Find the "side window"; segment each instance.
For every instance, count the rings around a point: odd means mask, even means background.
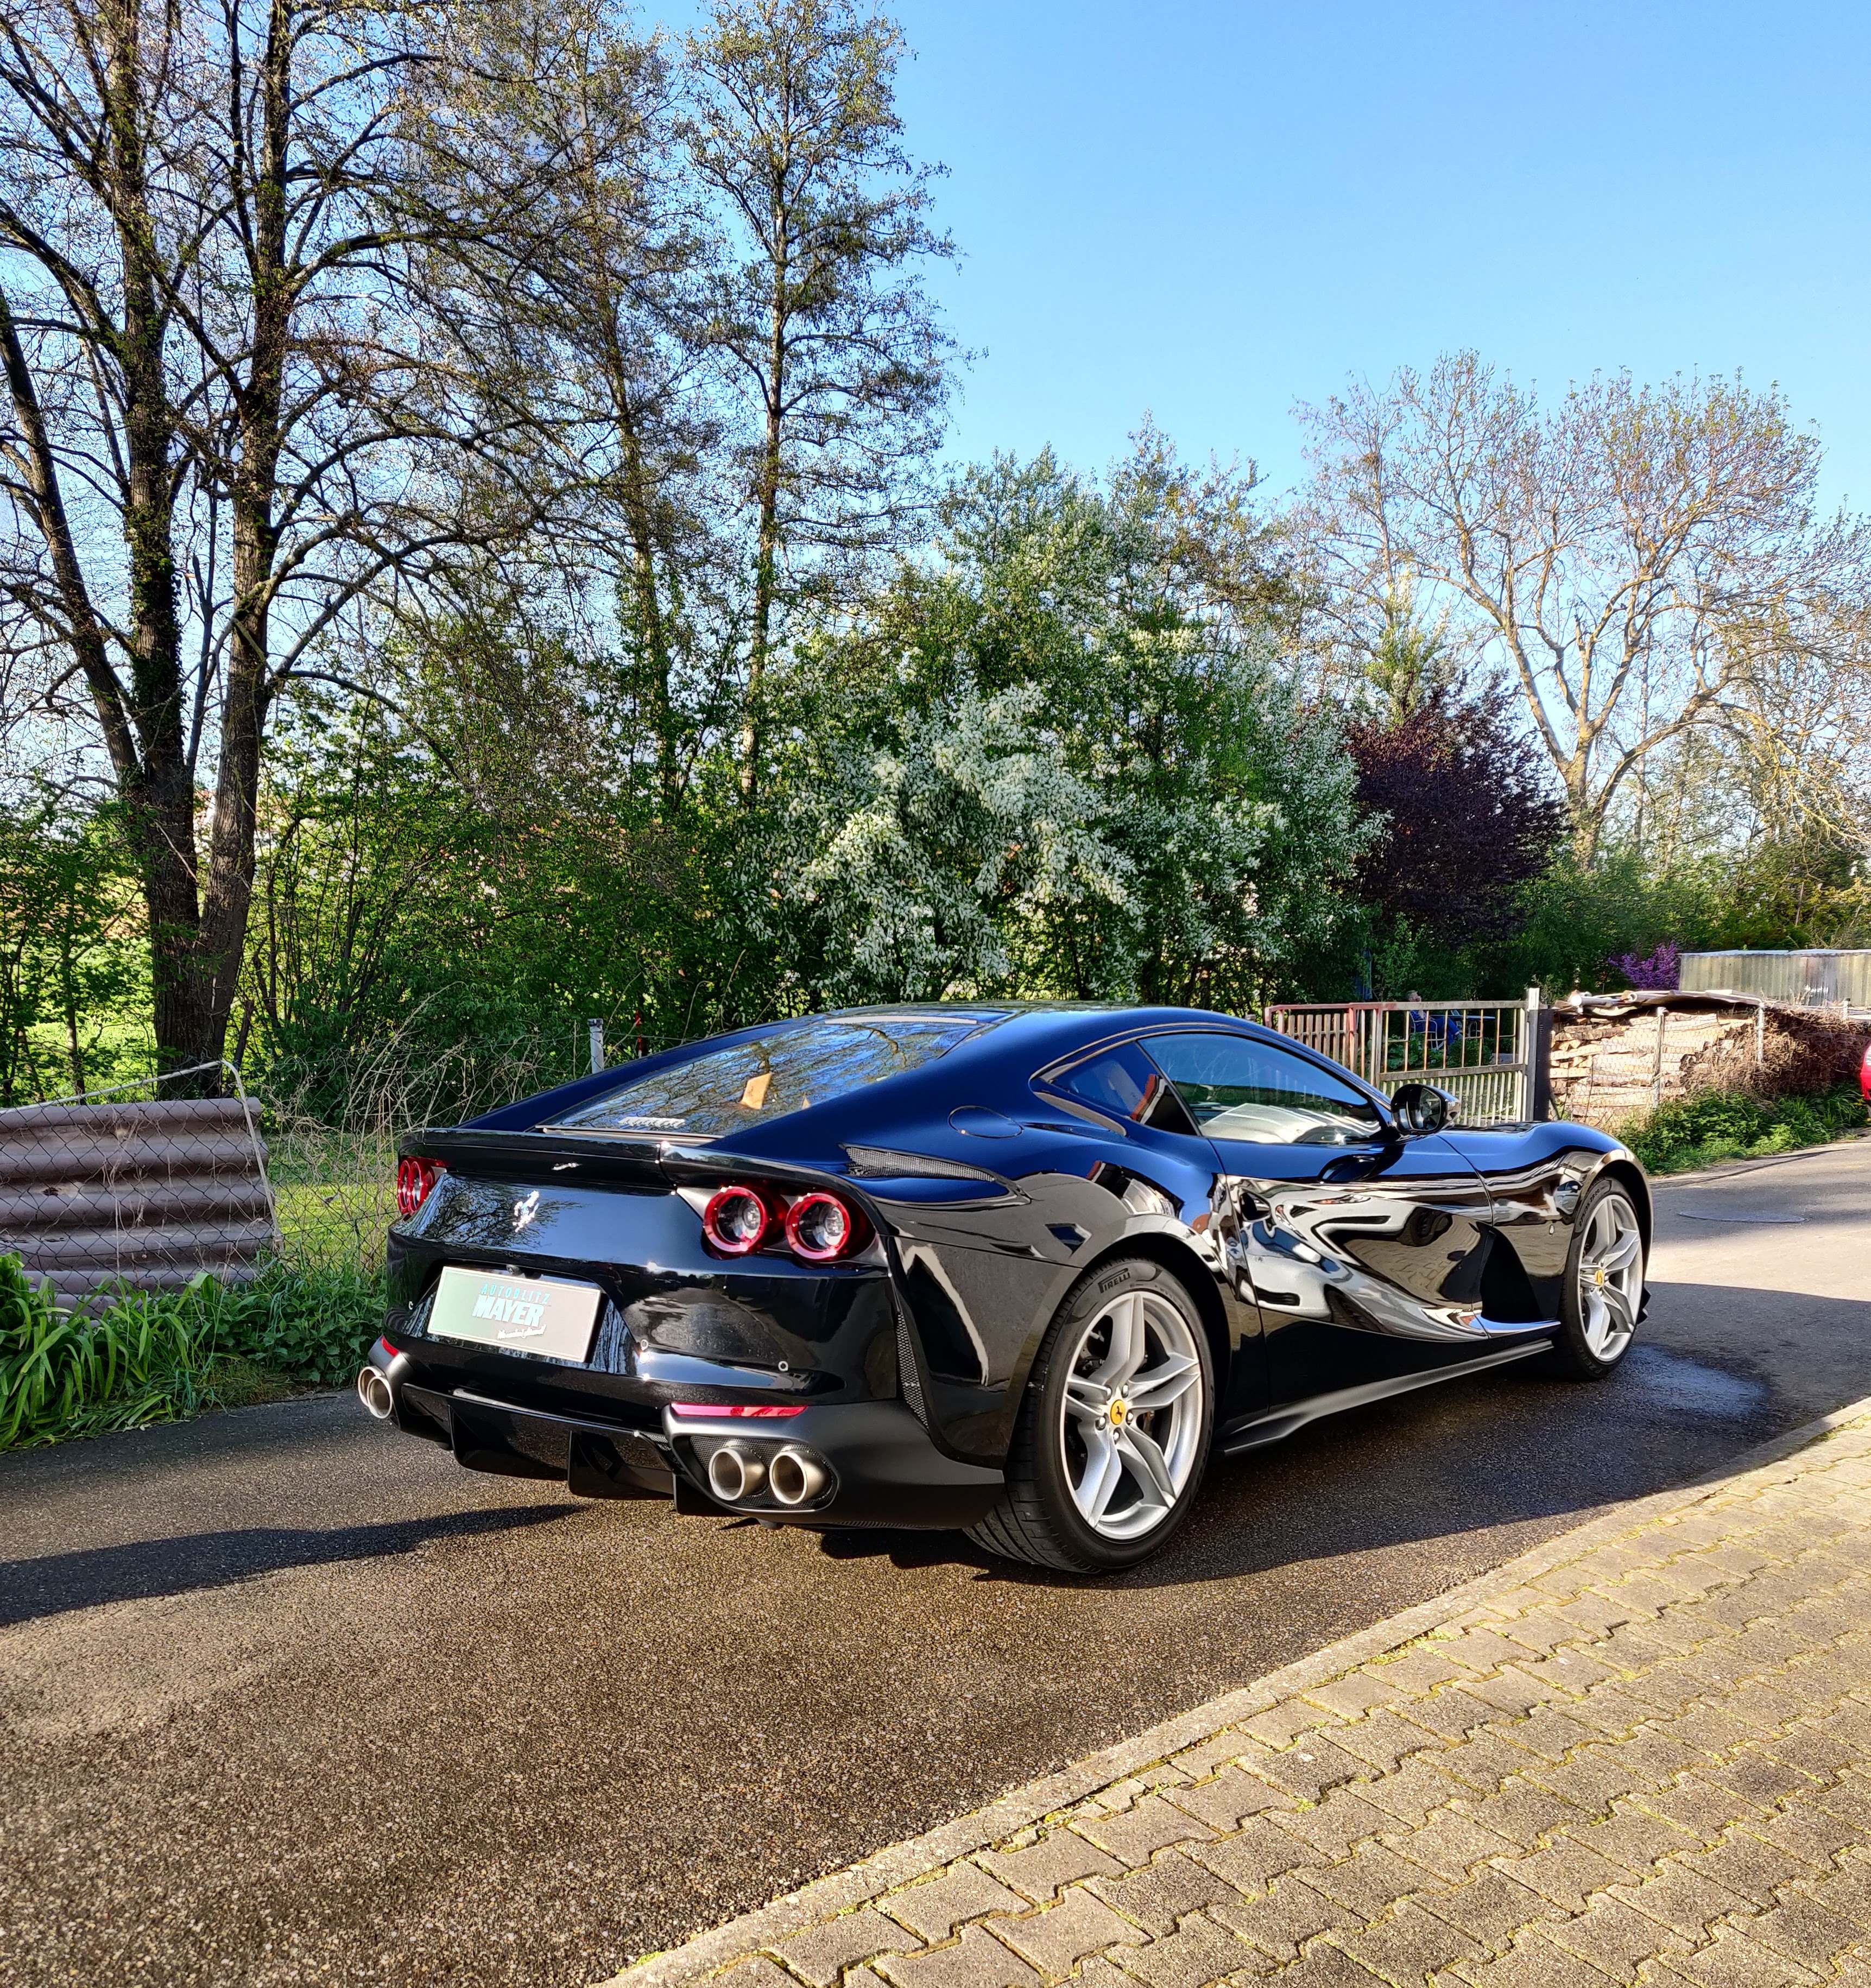
[[[1204,1132],[1213,1137],[1259,1144],[1338,1145],[1362,1143],[1379,1134],[1382,1121],[1378,1108],[1348,1084],[1283,1050],[1242,1037],[1220,1033],[1188,1033],[1152,1037],[1146,1045]]]
[[[1196,1129],[1170,1083],[1134,1042],[1103,1050],[1048,1080],[1057,1087],[1112,1117],[1165,1131],[1193,1134]]]

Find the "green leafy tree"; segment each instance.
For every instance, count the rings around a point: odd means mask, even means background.
[[[1248,502],[1251,478],[1191,473],[1151,434],[1103,492],[1066,473],[1048,454],[1024,466],[1003,460],[962,476],[941,502],[937,563],[906,565],[862,610],[801,640],[772,706],[789,736],[840,738],[842,773],[814,798],[831,769],[807,750],[781,760],[775,774],[791,809],[827,819],[828,794],[878,791],[850,780],[853,766],[884,766],[892,793],[921,791],[910,771],[949,739],[950,766],[988,715],[1024,733],[988,734],[1023,768],[1054,767],[1044,812],[1027,828],[1007,816],[1005,857],[949,860],[948,931],[960,929],[958,906],[972,892],[981,943],[963,948],[971,983],[1029,994],[1250,1004],[1277,985],[1334,915],[1329,890],[1358,841],[1349,803],[1351,774],[1335,724],[1308,711],[1280,652],[1291,607],[1274,538]],[[873,966],[892,922],[882,874],[863,869],[868,883],[844,891],[839,930],[863,934]],[[1001,886],[1037,860],[1047,887]],[[858,915],[864,888],[875,892],[877,911]],[[1074,810],[1082,840],[1063,833]],[[921,958],[907,926],[901,942]]]
[[[662,820],[678,816],[712,735],[733,717],[743,604],[735,410],[725,394],[709,321],[722,249],[719,216],[710,213],[677,130],[683,76],[661,36],[644,39],[612,0],[526,1],[473,16],[473,56],[450,73],[448,112],[476,135],[450,203],[489,216],[485,228],[457,233],[432,259],[463,350],[490,401],[526,400],[533,414],[527,485],[542,522],[523,560],[537,571],[543,592],[574,587],[615,607],[617,647],[611,691],[617,721],[633,731],[630,766]]]
[[[1378,634],[1365,661],[1365,674],[1385,722],[1393,727],[1406,723],[1453,687],[1457,668],[1447,640],[1446,617],[1432,625],[1423,621],[1416,607],[1413,577],[1406,568],[1382,593]]]
[[[1192,472],[1151,431],[1101,490],[1064,471],[1049,453],[1024,465],[1003,458],[960,477],[939,505],[939,565],[905,567],[838,655],[841,695],[935,711],[969,694],[1030,693],[1032,722],[1095,800],[1098,837],[1123,864],[1123,895],[1092,893],[1035,908],[1012,955],[1020,985],[1034,992],[1246,1006],[1270,996],[1329,928],[1359,840],[1351,799],[1354,775],[1334,719],[1309,707],[1284,651],[1293,612],[1277,540],[1251,505],[1252,475]]]
[[[143,1048],[142,1032],[131,1023],[127,1042],[119,1017],[147,985],[134,871],[112,813],[73,807],[64,796],[42,789],[24,803],[0,810],[0,1105],[66,1093],[83,1097],[90,1083],[110,1079],[120,1053]]]
[[[260,878],[242,994],[241,1040],[252,1067],[318,1117],[384,1119],[399,1083],[411,1098],[427,1094],[425,1073],[450,1065],[446,1095],[472,1097],[484,1071],[536,1067],[540,1084],[563,1080],[577,1062],[573,1033],[589,1016],[611,1023],[611,1040],[676,1040],[766,1009],[775,970],[732,914],[734,863],[749,825],[729,787],[720,807],[695,804],[673,824],[660,816],[655,783],[635,780],[631,756],[642,736],[617,711],[613,657],[587,651],[564,618],[527,610],[491,587],[452,615],[401,625],[381,644],[384,696],[361,700],[308,688],[289,701],[262,813]]]
[[[705,29],[685,42],[693,102],[684,127],[696,174],[726,214],[730,238],[712,286],[705,335],[752,406],[753,424],[742,451],[742,482],[754,522],[744,702],[739,744],[741,786],[750,799],[759,789],[767,675],[783,609],[804,580],[848,572],[854,557],[902,540],[916,496],[915,470],[939,441],[949,346],[920,283],[922,266],[952,252],[928,221],[932,168],[916,163],[905,147],[893,91],[905,41],[895,24],[844,0],[752,0],[717,6]]]
[[[783,858],[764,894],[776,948],[790,958],[793,984],[817,1002],[964,998],[1003,991],[1020,982],[1017,969],[1033,929],[1094,903],[1123,908],[1131,864],[1106,841],[1098,796],[1067,766],[1058,742],[1033,727],[1039,694],[1030,687],[984,697],[973,690],[900,715],[865,739],[829,738],[812,750],[811,764],[794,767],[780,817]]]

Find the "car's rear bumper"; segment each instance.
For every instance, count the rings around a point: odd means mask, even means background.
[[[379,1342],[370,1358],[391,1384],[398,1427],[448,1446],[464,1468],[562,1482],[577,1496],[672,1498],[679,1512],[732,1513],[804,1526],[878,1526],[944,1529],[969,1526],[986,1515],[1003,1487],[1002,1472],[943,1456],[908,1408],[898,1400],[805,1406],[797,1415],[769,1420],[665,1416],[661,1427],[643,1428],[601,1418],[547,1412],[425,1373]],[[824,1466],[824,1488],[793,1507],[782,1503],[771,1490],[770,1461],[787,1449]],[[712,1451],[725,1445],[760,1463],[760,1489],[730,1503],[710,1491],[708,1466]]]

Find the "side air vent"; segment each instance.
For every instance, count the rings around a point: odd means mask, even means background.
[[[904,1307],[899,1302],[895,1307],[897,1359],[899,1388],[902,1397],[919,1422],[927,1427],[929,1418],[922,1384],[915,1341]]]
[[[864,1145],[851,1144],[844,1148],[851,1163],[852,1177],[952,1178],[1000,1185],[1000,1177],[987,1171],[960,1162]]]

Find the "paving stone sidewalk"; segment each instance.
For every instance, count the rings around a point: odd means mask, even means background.
[[[1431,1983],[1501,1988],[1648,1982],[1722,1988],[1871,1978],[1871,1399],[1787,1440],[1787,1453],[1717,1482],[1627,1506],[1457,1591],[1076,1767],[625,1971],[619,1988],[1032,1988],[1073,1978],[1088,1988],[1188,1988],[1256,1980],[1311,1988]]]

